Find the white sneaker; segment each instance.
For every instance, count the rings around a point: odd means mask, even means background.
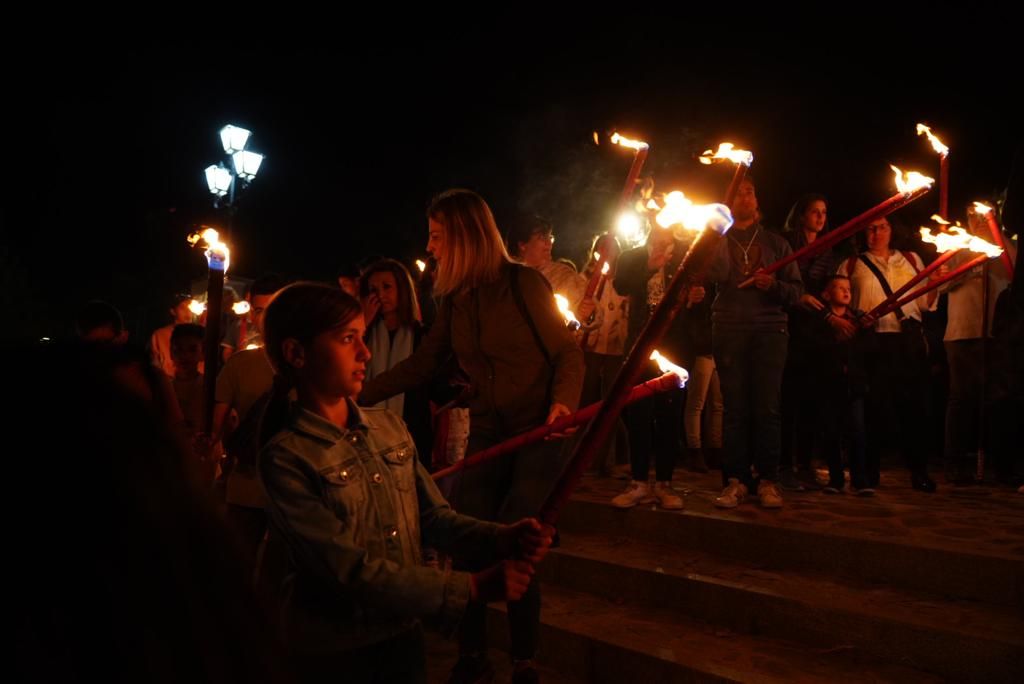
[[[649,503],[655,500],[645,482],[632,481],[624,492],[614,497],[611,502],[614,507],[622,509],[630,508],[642,503]]]
[[[735,478],[730,478],[727,485],[723,490],[721,495],[715,498],[714,503],[717,506],[723,508],[734,508],[745,499],[748,492],[747,487]]]
[[[758,494],[762,508],[783,508],[783,499],[778,487],[775,483],[767,481],[762,481],[758,487]]]

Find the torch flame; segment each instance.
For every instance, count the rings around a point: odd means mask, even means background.
[[[623,239],[627,243],[631,246],[638,246],[644,243],[646,237],[643,224],[638,215],[629,211],[625,211],[619,216],[616,229],[618,233]]]
[[[975,212],[981,214],[986,215],[993,211],[992,207],[984,203],[980,202],[974,202],[974,206]]]
[[[930,217],[932,221],[943,226],[947,226],[951,225],[951,223],[938,214],[935,214]]]
[[[219,262],[223,262],[223,270],[226,274],[230,261],[230,251],[227,245],[219,240],[219,234],[216,229],[207,227],[201,232],[191,234],[187,239],[190,245],[194,247],[201,240],[206,243],[207,249],[205,253],[209,266],[215,260]]]
[[[897,188],[901,194],[910,194],[922,188],[926,187],[930,188],[934,183],[934,179],[923,175],[915,171],[905,172],[893,165],[889,167],[894,171]]]
[[[426,263],[422,260],[416,259],[415,264],[418,269],[421,273],[425,271],[426,267]]]
[[[665,205],[656,216],[656,222],[661,226],[665,228],[678,224],[683,224],[687,214],[693,206],[693,202],[687,198],[683,192],[679,191],[671,191],[664,197]]]
[[[261,348],[261,345],[255,343],[251,343],[246,346],[245,350],[253,350]]]
[[[744,164],[749,167],[753,161],[753,155],[751,151],[739,149],[734,149],[734,145],[729,142],[724,142],[719,144],[718,151],[706,150],[699,159],[700,163],[707,165],[727,160],[737,164]]]
[[[658,214],[656,218],[657,223],[662,227],[679,226],[684,230],[691,231],[702,231],[711,221],[718,225],[723,208],[728,216],[726,230],[732,222],[731,217],[724,205],[716,204],[696,205],[680,191],[672,191],[665,196],[665,206]],[[724,233],[724,229],[718,232]]]
[[[249,313],[251,309],[250,305],[248,301],[240,301],[232,304],[232,311],[237,315],[241,316],[245,315]]]
[[[949,148],[945,145],[932,133],[930,128],[924,124],[918,123],[916,127],[917,133],[919,135],[926,134],[935,152],[943,156],[949,155]]]
[[[565,319],[567,324],[574,324],[578,328],[580,324],[578,320],[570,309],[568,299],[563,295],[556,293],[554,296],[558,308]]]
[[[192,299],[189,303],[188,307],[191,312],[196,316],[201,316],[205,312],[206,308],[205,303]]]
[[[938,252],[943,253],[953,250],[965,249],[992,257],[997,257],[1002,254],[1003,250],[981,238],[970,234],[960,226],[951,226],[946,230],[935,235],[926,227],[920,227],[920,234],[923,242],[935,244]]]
[[[601,274],[605,276],[609,274],[610,268],[610,263],[606,261],[603,265],[601,270]]]
[[[621,146],[636,150],[646,149],[649,147],[648,143],[642,141],[630,139],[620,135],[617,132],[612,135],[610,139],[613,144],[617,144]]]
[[[674,364],[664,357],[655,349],[651,354],[650,359],[655,361],[662,373],[672,373],[676,375],[678,379],[678,385],[681,389],[685,385],[688,379],[688,372],[683,368]]]
[[[646,208],[650,210],[656,211],[661,209],[661,208],[657,201],[652,198],[647,201]]]

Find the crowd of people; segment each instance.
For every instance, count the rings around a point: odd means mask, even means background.
[[[242,325],[224,326],[217,369],[204,364],[205,329],[183,295],[170,299],[170,322],[152,333],[146,360],[135,354],[116,307],[91,301],[77,315],[78,347],[35,350],[32,363],[78,376],[78,396],[93,417],[73,421],[82,438],[118,456],[113,505],[128,517],[151,515],[173,550],[190,544],[173,531],[172,508],[156,511],[126,484],[145,459],[126,445],[132,435],[163,459],[142,468],[154,488],[159,474],[211,500],[179,534],[200,535],[190,549],[218,568],[226,608],[218,616],[177,605],[180,624],[241,622],[278,625],[280,637],[227,630],[227,646],[265,643],[263,672],[308,681],[336,675],[341,661],[351,681],[422,681],[426,673],[421,619],[459,638],[459,655],[450,682],[487,681],[494,673],[487,655],[486,605],[507,601],[514,682],[535,682],[542,590],[534,571],[558,535],[535,518],[557,484],[575,442],[571,434],[536,443],[436,483],[430,472],[605,398],[628,353],[671,284],[693,238],[652,223],[643,244],[628,247],[609,234],[596,238],[582,266],[553,257],[554,226],[541,216],[520,217],[502,234],[486,201],[474,192],[456,189],[437,195],[427,211],[427,266],[413,270],[394,258],[352,259],[329,284],[264,275],[237,297],[250,303]],[[1020,324],[1011,274],[998,259],[881,317],[868,313],[923,269],[932,256],[891,218],[875,219],[859,236],[767,274],[764,267],[819,239],[830,231],[827,197],[812,193],[798,199],[778,230],[763,220],[753,179],[746,179],[731,206],[733,221],[700,281],[686,286],[679,314],[657,348],[691,373],[685,392],[667,392],[627,407],[594,467],[599,475],[629,478],[609,505],[625,509],[647,502],[674,511],[686,505],[672,480],[720,470],[713,503],[728,510],[754,498],[766,509],[782,508],[788,491],[821,490],[821,495],[876,495],[891,454],[903,459],[913,491],[935,492],[934,471],[943,465],[950,485],[976,483],[982,453],[1000,484],[1020,488],[1021,463],[1015,450],[1021,405]],[[47,650],[43,637],[58,635],[54,672],[74,665],[76,624],[54,598],[53,620],[24,633],[25,649]],[[204,650],[168,644],[197,656],[176,674],[232,671],[232,647],[217,659]],[[188,562],[169,561],[162,571],[182,599],[192,599]],[[238,565],[217,556],[213,519],[222,520]],[[583,326],[572,331],[554,301],[562,294]],[[129,572],[119,565],[114,576],[97,567],[92,580],[103,586]],[[114,404],[137,417],[124,435]],[[216,373],[213,406],[207,405],[205,377]],[[280,613],[249,616],[256,606],[280,606]],[[112,539],[132,531],[107,520]],[[127,639],[127,626],[104,626]],[[598,281],[594,272],[606,262],[609,273]]]

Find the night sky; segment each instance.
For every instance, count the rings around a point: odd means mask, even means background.
[[[265,48],[261,53],[227,59],[232,74],[220,76],[197,46],[162,45],[141,49],[95,48],[70,52],[52,68],[14,74],[8,88],[8,179],[4,185],[0,263],[4,280],[5,336],[67,335],[75,306],[98,297],[118,305],[136,336],[162,324],[167,299],[204,273],[204,259],[186,246],[185,237],[198,223],[223,224],[206,188],[203,168],[224,158],[217,132],[227,122],[253,130],[249,148],[267,155],[260,175],[240,196],[232,246],[232,272],[251,278],[269,270],[310,278],[331,278],[340,264],[377,253],[410,261],[423,254],[426,235],[424,208],[433,194],[456,185],[476,189],[492,204],[500,227],[524,212],[542,213],[555,221],[557,255],[580,260],[591,237],[606,228],[632,157],[619,147],[594,145],[592,134],[619,131],[652,144],[645,175],[653,172],[659,190],[680,189],[703,201],[719,200],[731,170],[698,165],[694,157],[725,139],[752,150],[759,197],[769,226],[780,226],[797,195],[814,190],[828,195],[833,226],[893,194],[889,162],[937,176],[937,157],[913,129],[918,120],[929,124],[951,148],[951,206],[954,211],[975,199],[994,199],[1005,186],[1019,141],[1020,110],[1003,103],[1020,79],[1008,43],[940,48],[908,29],[899,40],[870,38],[823,47],[824,38],[809,31],[790,35],[743,34],[731,49],[712,42],[693,26],[665,40],[632,34],[557,30],[443,35],[347,48]],[[914,226],[936,210],[937,192],[900,214]],[[909,50],[921,50],[919,59],[902,58]]]

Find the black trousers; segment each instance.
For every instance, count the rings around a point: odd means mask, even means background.
[[[292,668],[301,684],[324,684],[328,682],[343,682],[355,684],[423,684],[427,681],[425,652],[423,632],[419,625],[412,629],[384,641],[330,656],[305,656],[292,658]]]
[[[929,375],[927,349],[921,326],[915,322],[905,320],[903,333],[875,333],[865,355],[868,389],[865,405],[866,419],[866,474],[871,486],[878,483],[882,451],[888,446],[898,446],[911,473],[920,476],[927,473],[927,418]]]
[[[569,440],[558,440],[531,445],[518,452],[464,470],[454,488],[453,505],[461,513],[485,520],[509,524],[526,517],[536,516],[557,483],[569,454]],[[510,634],[510,656],[516,660],[528,660],[534,657],[538,646],[541,604],[540,580],[535,576],[520,601],[509,602],[507,611]],[[486,604],[470,601],[459,627],[460,654],[484,653],[487,648],[486,621]],[[505,436],[474,429],[472,425],[467,455],[502,441]],[[453,564],[456,569],[473,572],[481,570],[500,559],[455,559]]]

